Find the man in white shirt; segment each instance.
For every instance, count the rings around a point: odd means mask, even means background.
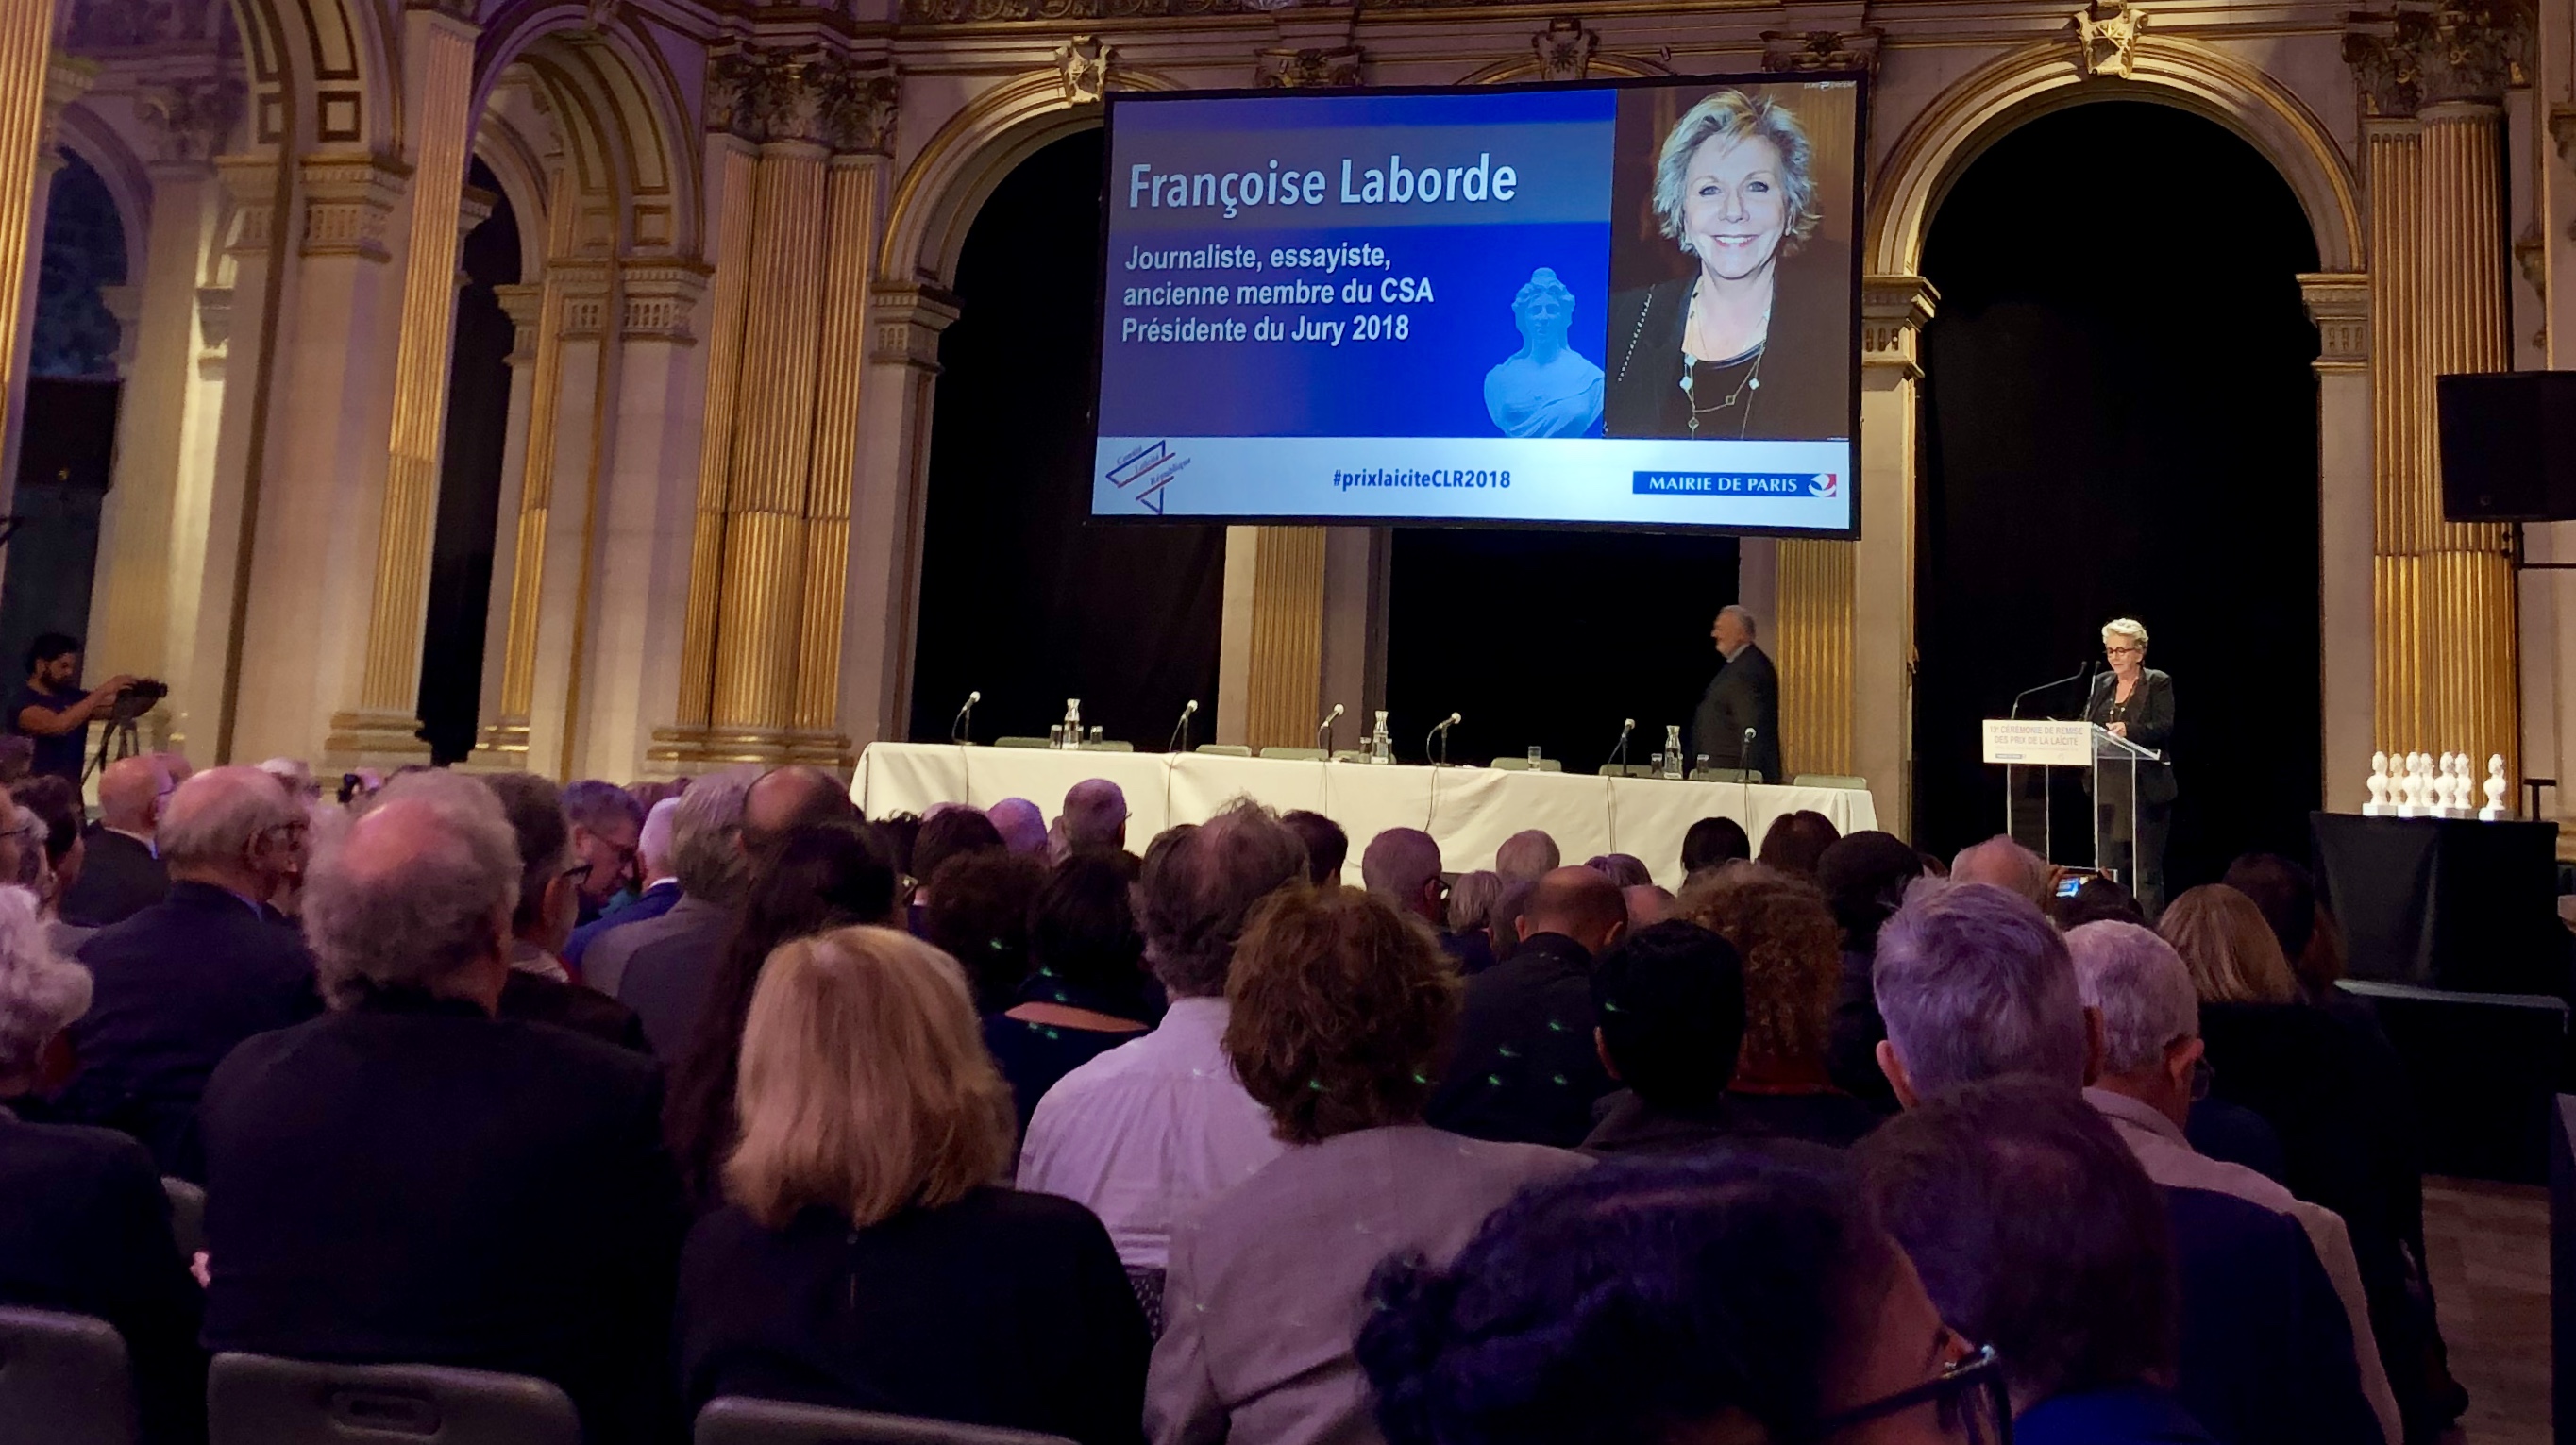
[[[1274,813],[1246,799],[1203,824],[1172,829],[1148,848],[1137,890],[1138,923],[1146,942],[1146,959],[1172,1000],[1155,1032],[1101,1055],[1066,1075],[1041,1099],[1028,1128],[1018,1168],[1018,1187],[1073,1198],[1100,1216],[1129,1271],[1158,1276],[1166,1267],[1173,1223],[1209,1199],[1236,1185],[1284,1151],[1267,1112],[1245,1092],[1221,1047],[1228,1017],[1225,989],[1234,949],[1257,902],[1305,873],[1304,846]]]
[[[2299,1200],[2280,1184],[2250,1168],[2204,1156],[2193,1149],[2184,1133],[2204,1044],[2198,1035],[2197,996],[2185,964],[2155,932],[2134,924],[2105,921],[2071,929],[2066,939],[2082,999],[2100,1016],[2103,1058],[2100,1076],[2084,1095],[2112,1124],[2152,1180],[2161,1185],[2227,1194],[2293,1218],[2305,1231],[2350,1320],[2362,1388],[2391,1445],[2403,1438],[2399,1409],[2376,1344],[2357,1261],[2344,1220],[2333,1211]]]

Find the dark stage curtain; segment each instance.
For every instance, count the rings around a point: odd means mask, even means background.
[[[2015,692],[2101,659],[2099,625],[2116,615],[2140,618],[2154,639],[2146,662],[2175,677],[2179,798],[2167,861],[2169,893],[2216,878],[2232,855],[2254,848],[2305,856],[2308,812],[2320,799],[2316,329],[2305,319],[2295,275],[2316,268],[2314,239],[2290,189],[2254,149],[2218,125],[2175,108],[2108,101],[2044,116],[2002,138],[1962,175],[1933,222],[1922,267],[1942,295],[1926,335],[1917,578],[1916,840],[1944,852],[2001,830],[2001,771],[1980,764],[1979,719],[2004,716]],[[2081,703],[2069,690],[2024,714],[2071,716]]]
[[[974,735],[1044,736],[1070,696],[1083,699],[1082,719],[1146,750],[1161,749],[1185,701],[1199,699],[1194,737],[1213,738],[1225,547],[1220,526],[1089,523],[1096,296],[1099,280],[1102,136],[1096,130],[1059,141],[1022,162],[983,206],[963,248],[956,287],[961,315],[942,338],[933,427],[910,727],[914,740],[943,740],[967,692],[981,690]]]
[[[459,264],[469,281],[458,294],[419,698],[420,733],[441,765],[463,759],[471,749],[477,732],[484,646],[511,388],[507,358],[514,344],[514,325],[502,310],[492,288],[520,281],[520,239],[514,213],[487,166],[475,159],[468,181],[495,197],[493,214],[465,238]]]
[[[1449,748],[1454,762],[1520,755],[1533,743],[1574,771],[1592,771],[1608,756],[1624,717],[1637,719],[1629,760],[1643,765],[1662,745],[1666,724],[1687,725],[1717,665],[1709,630],[1718,609],[1736,598],[1738,548],[1731,537],[1659,534],[1399,529],[1395,536],[1390,581],[1388,709],[1400,758],[1414,761],[1428,729],[1454,710],[1465,717]]]

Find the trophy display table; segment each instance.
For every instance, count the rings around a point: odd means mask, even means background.
[[[2569,933],[2557,915],[2556,823],[2372,816],[2319,812],[2311,814],[2311,836],[2320,897],[2344,930],[2351,974],[2358,979],[2460,992],[2567,994]]]

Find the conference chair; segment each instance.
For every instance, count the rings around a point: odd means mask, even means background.
[[[1659,770],[1650,764],[1635,763],[1637,764],[1616,764],[1606,765],[1599,770],[1599,775],[1607,777],[1649,778],[1661,776]]]
[[[1525,756],[1509,756],[1493,758],[1489,765],[1492,769],[1504,771],[1531,771],[1551,773],[1561,773],[1563,769],[1563,760],[1542,758],[1534,762]]]
[[[710,1402],[700,1413],[695,1424],[694,1445],[1072,1445],[1062,1437],[1019,1430],[738,1397],[723,1397]]]
[[[182,1179],[164,1176],[162,1183],[170,1205],[173,1235],[182,1259],[189,1259],[205,1248],[203,1223],[205,1207],[205,1193],[202,1187]]]
[[[1134,753],[1136,747],[1132,741],[1104,740],[1094,742],[1086,742],[1081,750],[1098,752]]]
[[[124,1342],[112,1325],[95,1317],[21,1308],[0,1308],[0,1441],[8,1445],[134,1445],[139,1436],[138,1409]]]
[[[1224,757],[1249,758],[1254,754],[1248,745],[1215,743],[1199,744],[1193,750],[1196,754]]]
[[[1688,775],[1689,780],[1696,781],[1741,784],[1751,784],[1760,781],[1752,770],[1744,768],[1695,768]]]
[[[1312,747],[1274,746],[1261,748],[1258,755],[1261,759],[1279,760],[1320,761],[1328,757],[1325,750]]]
[[[1055,746],[1053,740],[1043,737],[1005,736],[995,738],[993,746],[1004,748],[1050,749]]]
[[[406,1445],[582,1445],[581,1426],[572,1400],[555,1384],[533,1378],[475,1370],[419,1365],[353,1365],[306,1362],[242,1353],[218,1353],[212,1360],[208,1385],[209,1445],[353,1445],[359,1441],[400,1440]]]
[[[1857,776],[1825,774],[1798,774],[1793,777],[1791,785],[1804,788],[1865,790],[1868,785],[1865,779]]]

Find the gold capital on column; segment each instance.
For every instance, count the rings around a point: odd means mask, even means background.
[[[420,48],[419,143],[413,173],[394,399],[365,657],[356,707],[334,715],[327,749],[352,756],[426,759],[430,749],[416,737],[418,688],[439,487],[439,463],[444,425],[469,140],[475,27],[434,12],[414,12],[407,39]]]

